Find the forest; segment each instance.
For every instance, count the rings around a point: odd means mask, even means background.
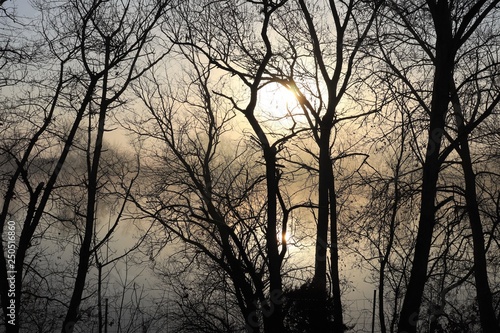
[[[500,0],[0,0],[0,333],[94,332],[311,333],[375,332],[380,333],[500,333]]]

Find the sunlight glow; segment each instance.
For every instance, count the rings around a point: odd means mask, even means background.
[[[286,118],[291,116],[293,111],[298,108],[299,105],[294,93],[290,90],[280,85],[276,84],[268,84],[260,89],[259,102],[258,104],[263,113],[269,116],[280,118]]]
[[[293,245],[294,240],[293,239],[293,235],[288,229],[285,233],[284,240],[286,241],[287,245]],[[280,235],[279,233],[278,238],[279,243],[282,243],[283,241],[283,235],[280,231]]]

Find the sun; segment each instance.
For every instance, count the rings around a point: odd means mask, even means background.
[[[293,244],[293,235],[288,229],[285,233],[284,240],[285,241],[287,245],[291,245],[292,242]],[[278,235],[278,241],[279,243],[283,243],[283,236],[281,232]]]
[[[295,95],[291,90],[277,83],[268,83],[259,90],[259,100],[258,105],[264,114],[276,118],[283,118],[292,117],[299,105],[299,104]]]

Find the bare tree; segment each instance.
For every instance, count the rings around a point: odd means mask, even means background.
[[[439,185],[439,175],[444,163],[453,149],[459,142],[455,140],[444,148],[442,142],[448,126],[448,114],[454,79],[459,77],[461,63],[464,59],[464,55],[470,52],[468,41],[484,30],[490,16],[494,16],[496,2],[478,2],[466,4],[442,1],[438,2],[428,1],[424,3],[410,3],[403,5],[394,2],[389,4],[392,16],[387,19],[391,21],[396,17],[396,23],[405,29],[402,34],[394,33],[401,38],[414,41],[418,48],[418,54],[422,55],[422,66],[431,66],[433,74],[431,78],[421,74],[422,81],[415,80],[408,74],[406,64],[410,64],[412,60],[403,56],[398,64],[394,57],[401,54],[397,47],[392,48],[389,44],[382,44],[383,53],[392,71],[406,83],[412,93],[414,99],[420,106],[429,122],[426,126],[427,140],[423,161],[420,215],[415,249],[410,277],[399,320],[398,330],[402,332],[415,332],[417,328],[418,316],[427,277],[430,251],[435,227],[437,222],[436,213],[446,202],[436,203]],[[466,132],[470,133],[491,112],[487,107],[482,114],[469,124]],[[389,39],[382,38],[391,34],[384,32],[379,38],[384,43]],[[432,26],[432,30],[429,29],[429,22]],[[408,49],[408,43],[403,46]],[[498,101],[492,101],[495,106]]]
[[[224,97],[211,93],[213,68],[204,68],[195,57],[190,57],[194,72],[185,92],[177,93],[160,84],[158,78],[143,82],[137,91],[150,114],[131,129],[142,137],[150,138],[145,143],[152,147],[148,156],[152,158],[151,179],[158,183],[154,184],[151,190],[141,194],[147,198],[146,202],[136,196],[136,203],[145,216],[158,220],[171,235],[185,243],[186,249],[182,256],[189,262],[202,256],[224,271],[226,278],[231,281],[233,292],[245,324],[251,329],[259,331],[263,322],[265,330],[270,330],[273,309],[280,295],[276,293],[266,296],[268,286],[266,280],[270,274],[267,262],[268,258],[267,250],[261,246],[267,225],[267,201],[256,199],[265,191],[263,171],[258,165],[246,166],[243,160],[251,161],[255,155],[242,143],[230,152],[222,147],[223,141],[232,142],[227,133],[230,129],[229,121],[235,117]],[[270,303],[270,297],[274,297],[274,303]],[[267,311],[264,317],[261,311]]]
[[[17,314],[21,300],[24,271],[27,264],[26,260],[34,235],[49,207],[58,179],[82,127],[83,119],[88,119],[93,136],[93,119],[98,118],[95,142],[88,147],[88,194],[86,218],[86,231],[82,241],[80,262],[73,295],[63,329],[68,328],[70,332],[72,325],[77,319],[77,312],[85,282],[90,256],[90,248],[94,227],[95,202],[98,190],[99,164],[105,127],[106,113],[124,102],[121,98],[129,83],[151,67],[161,56],[155,57],[149,45],[152,39],[150,34],[165,10],[167,3],[142,4],[141,9],[131,4],[113,4],[102,1],[73,1],[59,6],[52,3],[45,3],[40,6],[42,23],[40,34],[47,45],[45,62],[38,62],[41,80],[36,77],[31,81],[25,80],[25,87],[38,92],[41,98],[35,102],[36,96],[28,96],[23,103],[13,104],[12,108],[19,121],[19,128],[26,135],[17,139],[18,132],[12,128],[4,133],[4,137],[11,136],[3,151],[12,170],[7,175],[7,185],[0,219],[1,231],[14,208],[22,206],[24,211],[24,222],[18,225],[19,238],[15,259],[9,265],[2,250],[0,274],[3,278],[0,293],[7,331],[18,332],[18,322],[8,325],[10,311],[7,306],[14,303],[13,312]],[[8,271],[15,271],[15,298],[9,296]],[[45,156],[46,165],[40,164]]]
[[[311,320],[311,325],[316,325],[314,330],[333,329],[336,333],[345,330],[341,298],[339,262],[339,215],[340,207],[338,199],[339,185],[334,167],[335,163],[342,169],[340,165],[342,158],[360,156],[362,161],[367,155],[339,147],[343,123],[350,122],[374,112],[376,107],[363,113],[364,105],[353,97],[362,85],[355,72],[359,68],[361,72],[363,58],[360,49],[369,33],[380,4],[376,2],[369,4],[361,1],[308,3],[300,0],[296,5],[292,1],[282,13],[276,30],[286,46],[278,47],[277,60],[271,64],[269,71],[277,81],[293,91],[303,111],[304,121],[311,133],[310,138],[317,144],[318,151],[312,151],[306,148],[306,152],[315,155],[318,205],[317,216],[315,267],[314,277],[310,286],[312,295],[319,296],[318,302],[322,304],[315,320]],[[331,280],[330,284],[333,303],[333,325],[326,309],[326,300],[328,296],[328,274]],[[358,103],[359,111],[350,113],[343,103]],[[330,251],[329,273],[327,269],[327,251],[329,247]],[[311,170],[312,166],[299,162],[305,170]],[[346,139],[345,144],[351,148],[355,145]]]
[[[266,75],[268,66],[273,56],[271,37],[271,18],[287,1],[266,1],[255,3],[242,1],[237,3],[229,2],[194,2],[178,7],[179,27],[174,26],[168,34],[169,39],[180,47],[184,56],[197,61],[206,62],[226,74],[235,77],[232,84],[240,85],[246,96],[244,100],[238,99],[236,95],[224,90],[217,90],[213,93],[225,98],[246,120],[252,132],[251,136],[260,147],[264,160],[266,188],[266,200],[265,255],[268,266],[269,282],[268,299],[279,298],[283,290],[282,273],[283,258],[286,252],[286,219],[279,225],[279,211],[284,201],[278,202],[280,194],[279,185],[281,168],[278,162],[278,155],[286,142],[297,133],[292,129],[289,133],[281,134],[268,130],[259,117],[257,106],[260,90],[271,80]],[[267,314],[264,319],[265,330],[279,332],[283,331],[283,317],[281,309],[281,302],[274,300],[263,302],[265,298],[259,295],[260,306]],[[281,250],[278,244],[277,234],[281,234]],[[202,74],[207,69],[198,71]]]
[[[72,9],[82,23],[81,32],[81,38],[84,42],[82,46],[83,53],[82,58],[83,65],[89,76],[102,75],[102,81],[94,93],[95,99],[89,104],[89,144],[86,151],[87,179],[87,191],[84,234],[79,251],[79,263],[72,296],[63,325],[62,332],[72,332],[74,325],[78,319],[78,309],[81,301],[92,252],[92,242],[95,226],[95,213],[98,196],[100,189],[100,165],[107,117],[109,112],[123,103],[122,96],[131,82],[138,78],[160,60],[165,53],[156,56],[150,42],[155,39],[151,36],[153,30],[158,26],[159,19],[165,14],[169,1],[153,3],[146,2],[139,4],[121,3],[97,2],[88,7],[83,3],[75,3]],[[96,118],[96,125],[93,124],[94,114]],[[118,71],[113,78],[113,70]],[[95,139],[92,134],[95,126]]]
[[[190,9],[180,14],[187,22],[187,27],[177,32],[171,39],[186,48],[193,48],[204,58],[218,68],[239,78],[248,89],[249,102],[242,108],[236,99],[225,91],[219,93],[226,98],[245,116],[263,150],[265,162],[268,193],[268,223],[267,240],[270,264],[277,271],[270,276],[273,285],[280,286],[278,268],[281,264],[275,247],[276,239],[276,204],[277,187],[276,171],[282,169],[276,167],[277,148],[286,140],[290,140],[295,133],[307,129],[318,146],[319,151],[318,168],[318,223],[316,241],[315,275],[312,286],[318,289],[322,304],[317,315],[320,320],[311,320],[311,324],[323,329],[329,322],[326,310],[327,286],[327,247],[331,249],[331,283],[334,300],[334,325],[339,332],[345,328],[342,313],[338,257],[337,230],[338,212],[331,146],[338,124],[361,117],[364,113],[343,116],[339,106],[352,84],[351,76],[361,57],[358,52],[371,27],[379,4],[370,5],[360,2],[322,4],[313,10],[331,13],[330,24],[335,28],[335,32],[328,32],[326,27],[313,19],[310,6],[300,0],[298,6],[290,2],[276,4],[264,1],[260,5],[260,14],[263,18],[258,40],[256,32],[248,38],[254,42],[252,47],[243,36],[243,31],[256,31],[251,27],[242,20],[254,18],[247,12],[253,8],[242,2],[240,8],[230,5],[230,13],[218,6],[208,6],[197,8],[194,3]],[[290,135],[271,143],[270,135],[266,135],[255,114],[255,107],[260,86],[277,82],[292,91],[303,108],[305,124],[300,125],[297,120],[291,120],[294,124]],[[301,57],[307,57],[314,65],[302,67]],[[316,89],[303,84],[304,77],[317,85]],[[291,26],[289,22],[299,22],[305,26]],[[332,43],[333,47],[322,47],[326,41]],[[204,16],[197,13],[203,9],[208,13]],[[278,43],[284,41],[288,49]],[[321,96],[326,89],[328,97]],[[342,152],[336,159],[344,157]],[[222,12],[224,19],[218,17]]]

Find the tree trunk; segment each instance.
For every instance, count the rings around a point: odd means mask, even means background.
[[[387,331],[384,310],[384,306],[385,302],[384,297],[385,293],[384,289],[385,279],[385,270],[390,258],[395,236],[396,221],[400,199],[399,178],[401,163],[403,158],[404,146],[404,134],[402,134],[402,144],[396,166],[394,177],[394,201],[391,212],[390,223],[389,238],[385,249],[385,253],[380,263],[379,280],[378,293],[379,307],[378,312],[380,324],[380,329],[381,333],[386,333]]]
[[[91,253],[92,238],[94,234],[95,215],[98,191],[99,168],[105,129],[106,115],[110,103],[107,98],[107,94],[111,43],[111,39],[106,39],[106,45],[104,64],[106,69],[103,75],[102,91],[100,96],[99,115],[95,145],[93,153],[87,151],[87,174],[88,178],[87,195],[86,220],[85,224],[84,235],[80,248],[78,268],[72,295],[68,309],[63,324],[62,333],[72,333],[75,325],[79,318],[79,307],[81,302],[89,266],[89,262]],[[89,142],[91,139],[90,130],[89,132]],[[89,144],[88,149],[91,149]]]
[[[500,330],[493,304],[492,293],[489,285],[488,278],[486,254],[483,231],[476,190],[476,177],[473,169],[467,133],[465,131],[463,113],[455,86],[452,93],[452,102],[454,109],[458,132],[460,138],[460,146],[457,150],[460,156],[462,161],[461,165],[464,173],[465,185],[465,196],[470,225],[472,231],[474,266],[474,273],[481,325],[484,332],[498,333]]]
[[[104,115],[100,120],[99,128],[96,143],[91,170],[89,171],[86,219],[84,237],[80,247],[78,268],[74,286],[73,292],[65,319],[63,323],[62,333],[72,333],[75,325],[79,318],[79,308],[85,286],[86,279],[88,271],[91,252],[91,247],[92,237],[94,233],[95,216],[95,212],[98,189],[97,183],[98,179],[99,162],[102,146],[102,139],[104,131],[101,132],[101,125],[104,129]]]
[[[315,251],[315,269],[312,284],[313,295],[317,295],[321,299],[317,299],[319,311],[311,319],[312,330],[317,331],[330,326],[327,318],[328,314],[326,309],[327,293],[327,281],[326,277],[327,271],[328,225],[329,227],[329,205],[330,177],[331,163],[329,142],[331,129],[329,125],[322,126],[321,135],[319,145],[319,158],[318,211],[318,215]]]
[[[433,230],[435,222],[435,206],[434,202],[436,191],[436,187],[438,172],[437,158],[434,158],[432,162],[428,160],[424,167],[423,184],[419,225],[411,274],[399,319],[398,332],[414,333],[416,330],[419,312],[427,275],[427,267],[431,244]]]
[[[333,167],[331,163],[329,165],[329,178],[328,182],[330,185],[329,191],[330,209],[330,219],[331,223],[330,228],[330,237],[331,247],[330,251],[331,273],[333,305],[333,317],[334,321],[333,326],[333,332],[338,333],[343,333],[345,329],[343,319],[343,310],[341,298],[340,279],[339,266],[338,262],[339,258],[338,243],[338,234],[337,227],[338,229],[337,212],[337,205]]]
[[[447,1],[442,1],[430,8],[433,15],[437,35],[436,42],[436,55],[434,61],[435,70],[434,77],[428,138],[425,161],[423,167],[420,215],[411,274],[401,311],[398,326],[398,332],[416,333],[418,318],[427,275],[428,264],[435,220],[437,183],[441,165],[440,156],[441,141],[444,133],[445,119],[449,103],[450,83],[453,77],[452,73],[454,65],[454,45],[452,35],[450,15]]]
[[[278,247],[277,230],[277,195],[278,189],[276,163],[276,149],[273,147],[264,147],[264,155],[266,163],[267,196],[268,202],[268,208],[267,217],[268,219],[266,233],[266,243],[269,261],[270,291],[269,308],[265,310],[269,312],[263,315],[268,318],[269,325],[266,328],[266,332],[273,333],[279,333],[284,332],[283,316],[282,311],[282,289],[281,266],[281,259]]]

